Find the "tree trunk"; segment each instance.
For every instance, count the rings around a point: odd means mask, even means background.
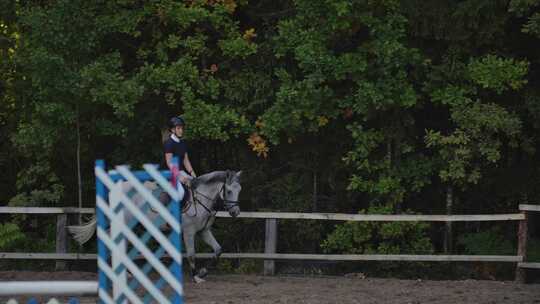
[[[317,212],[318,207],[317,204],[318,197],[317,188],[317,178],[318,180],[317,172],[315,169],[313,172],[313,195],[312,208],[312,212]]]
[[[387,146],[387,151],[386,157],[389,163],[390,167],[392,166],[392,139],[389,139],[386,144]]]
[[[400,167],[401,161],[401,138],[400,136],[396,136],[391,143],[392,150],[391,153],[391,171],[392,171],[394,175],[395,169]],[[402,214],[403,212],[403,202],[400,198],[400,200],[396,202],[395,210],[396,214]]]
[[[445,228],[444,247],[444,252],[449,254],[452,250],[452,245],[453,241],[452,236],[452,222],[446,222]],[[452,185],[447,187],[446,198],[446,214],[448,215],[452,215],[453,203],[454,198],[453,197],[453,189]]]
[[[77,103],[77,119],[76,123],[77,133],[77,145],[76,149],[77,149],[76,153],[77,161],[78,186],[78,205],[79,209],[82,208],[82,187],[81,166],[81,159],[80,154],[81,146],[80,125],[80,119],[79,106]],[[83,214],[79,213],[78,218],[78,224],[81,225],[82,223],[82,215]]]

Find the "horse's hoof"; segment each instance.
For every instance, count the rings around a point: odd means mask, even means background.
[[[202,279],[203,278],[207,276],[208,274],[208,272],[206,268],[201,268],[199,271],[197,276]]]
[[[205,282],[206,281],[198,276],[194,276],[193,279],[193,281],[197,284]]]
[[[219,258],[222,254],[222,250],[221,248],[217,250],[214,252],[214,257],[216,260],[219,259]]]

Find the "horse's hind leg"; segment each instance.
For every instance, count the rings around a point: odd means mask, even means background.
[[[199,276],[199,275],[196,269],[195,258],[195,250],[194,237],[194,233],[190,231],[184,230],[183,233],[184,242],[186,249],[186,255],[188,263],[190,267],[191,272],[191,276],[193,280],[195,283],[200,283],[205,281]]]

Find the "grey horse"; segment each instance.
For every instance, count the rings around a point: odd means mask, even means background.
[[[223,207],[233,218],[240,214],[239,200],[238,200],[241,189],[240,181],[241,171],[237,172],[233,171],[215,171],[190,180],[186,193],[189,191],[190,195],[182,214],[182,233],[185,246],[187,260],[191,269],[191,275],[193,280],[197,283],[205,282],[203,278],[207,273],[206,269],[197,270],[195,262],[195,236],[200,235],[203,241],[211,247],[214,252],[214,256],[217,260],[222,252],[221,246],[216,240],[211,231],[212,224],[214,223],[219,201],[223,202]],[[86,224],[81,226],[69,226],[68,229],[76,241],[83,244],[89,240],[95,232],[96,228],[96,221],[95,218]],[[154,182],[145,182],[144,186],[158,196],[161,191]],[[145,202],[141,195],[137,194],[131,198],[137,207],[142,208]],[[147,216],[151,221],[159,216],[150,208],[147,212]],[[123,182],[122,189],[127,194],[132,188],[128,182]],[[128,223],[132,215],[126,212],[125,217],[125,222]],[[167,228],[162,225],[161,229]]]

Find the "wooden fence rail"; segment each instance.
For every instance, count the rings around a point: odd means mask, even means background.
[[[389,215],[357,214],[325,213],[301,213],[279,212],[240,212],[239,218],[279,219],[327,220],[346,221],[428,221],[437,222],[460,221],[504,221],[523,220],[525,216],[521,213],[509,214],[465,215]],[[85,214],[93,214],[96,210],[91,208],[55,207],[0,207],[0,214],[67,214],[71,213],[76,214],[80,213]],[[217,217],[231,217],[227,212],[221,211],[217,213]],[[531,205],[519,205],[522,206],[535,206]]]
[[[337,261],[425,261],[506,262],[517,263],[516,270],[516,281],[524,282],[527,268],[540,269],[540,263],[527,262],[527,249],[528,231],[527,227],[528,213],[540,211],[540,205],[519,205],[520,213],[510,214],[456,215],[389,215],[322,213],[259,212],[242,212],[238,217],[265,219],[265,253],[224,253],[221,257],[237,259],[244,258],[265,260],[264,267],[264,273],[268,275],[274,274],[274,260],[314,260]],[[490,221],[519,221],[518,242],[517,256],[475,255],[379,255],[315,254],[292,254],[276,253],[277,243],[278,219],[324,220],[343,221],[381,221],[385,222],[406,221],[451,222]],[[67,253],[67,236],[66,232],[67,220],[67,214],[93,214],[96,210],[89,208],[55,207],[51,208],[35,207],[0,207],[0,214],[53,214],[57,215],[56,253],[22,253],[0,252],[0,259],[35,259],[56,260],[57,269],[65,269],[65,260],[91,260],[96,259],[96,254]],[[218,212],[216,217],[231,217],[227,212]],[[211,254],[200,253],[196,257],[203,258],[211,258]]]
[[[404,254],[396,255],[392,255],[386,254],[382,255],[376,254],[299,254],[267,253],[223,253],[220,258],[241,259],[285,260],[306,260],[329,261],[422,261],[441,262],[445,261],[462,262],[504,262],[519,263],[525,266],[534,266],[535,263],[522,263],[521,256],[480,255],[408,255]],[[62,253],[22,253],[0,252],[0,259],[21,259],[58,260],[97,260],[97,254]],[[196,258],[214,258],[213,253],[197,253]],[[169,257],[165,254],[164,257]]]

